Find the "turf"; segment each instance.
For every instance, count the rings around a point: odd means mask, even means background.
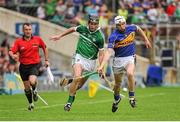
[[[14,95],[0,95],[0,121],[6,120],[10,120],[19,121],[19,120],[28,121],[34,120],[35,121],[45,121],[43,120],[50,121],[48,120],[55,121],[79,121],[77,120],[86,121],[122,121],[126,120],[129,121],[133,120],[140,121],[138,120],[149,121],[165,121],[169,120],[170,121],[175,120],[180,121],[180,87],[152,87],[154,88],[136,89],[137,107],[133,109],[130,106],[127,97],[128,92],[122,92],[126,97],[120,102],[118,111],[115,113],[111,113],[111,106],[113,101],[113,97],[112,93],[104,90],[99,90],[94,98],[88,98],[88,92],[84,90],[78,91],[75,101],[70,112],[65,112],[63,108],[67,100],[68,94],[67,92],[44,92],[40,93],[41,97],[42,97],[48,102],[49,106],[45,106],[40,100],[35,104],[36,109],[32,112],[27,110],[27,102],[24,94]]]

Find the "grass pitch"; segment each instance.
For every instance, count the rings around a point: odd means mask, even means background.
[[[103,90],[98,91],[95,97],[91,98],[88,97],[88,91],[81,90],[77,93],[75,101],[70,112],[65,112],[63,108],[67,100],[68,96],[68,92],[46,92],[40,93],[41,97],[42,97],[48,102],[49,106],[44,105],[40,100],[35,104],[35,111],[31,112],[27,110],[27,101],[24,94],[15,95],[9,96],[11,95],[0,95],[0,121],[8,120],[19,121],[32,121],[30,120],[39,121],[79,121],[77,120],[86,121],[122,121],[127,120],[129,121],[134,120],[138,121],[140,120],[147,121],[145,120],[152,121],[165,121],[169,120],[170,121],[175,120],[180,121],[180,87],[152,87],[154,88],[139,89],[141,88],[136,89],[137,107],[133,109],[130,106],[128,99],[128,92],[122,92],[126,97],[119,103],[119,108],[116,113],[111,113],[111,108],[113,100],[113,94],[107,91]]]

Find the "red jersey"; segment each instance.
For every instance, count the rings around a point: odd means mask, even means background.
[[[20,56],[19,54],[19,59],[20,63],[25,64],[25,65],[28,64],[36,64],[40,62],[39,48],[42,48],[45,53],[45,50],[46,46],[42,39],[38,36],[32,36],[32,38],[28,41],[23,38],[18,38],[20,39],[15,40],[13,47],[11,49],[12,52],[15,53],[19,52]]]

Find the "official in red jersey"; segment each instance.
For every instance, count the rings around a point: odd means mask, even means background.
[[[44,53],[45,65],[48,66],[49,64],[48,59],[48,55],[45,43],[43,41],[39,36],[33,36],[32,33],[32,25],[29,23],[24,23],[23,26],[23,30],[24,36],[23,34],[22,38],[17,38],[19,39],[15,40],[14,44],[11,49],[10,48],[9,54],[13,59],[17,61],[19,60],[20,64],[19,69],[20,75],[23,81],[25,89],[24,91],[29,103],[28,110],[32,111],[34,109],[34,105],[32,99],[32,97],[34,101],[37,101],[38,99],[36,86],[37,84],[37,76],[39,72],[40,61],[39,48],[42,48]]]

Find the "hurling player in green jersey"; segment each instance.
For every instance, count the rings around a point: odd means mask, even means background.
[[[70,85],[69,92],[69,97],[67,102],[63,109],[66,111],[70,111],[70,110],[75,99],[75,95],[77,90],[82,87],[83,83],[84,84],[88,77],[82,77],[83,74],[94,72],[96,67],[96,60],[98,57],[99,63],[100,65],[101,63],[103,58],[104,52],[104,36],[100,29],[99,24],[99,17],[94,15],[89,15],[88,26],[86,26],[80,25],[76,27],[72,27],[68,29],[62,33],[58,35],[51,37],[51,40],[55,40],[53,41],[59,40],[63,37],[69,34],[74,32],[78,32],[80,34],[76,50],[76,52],[73,58],[72,63],[73,70],[74,76],[74,80],[70,80],[64,79],[61,81],[63,85],[68,85],[66,84],[71,83]]]

